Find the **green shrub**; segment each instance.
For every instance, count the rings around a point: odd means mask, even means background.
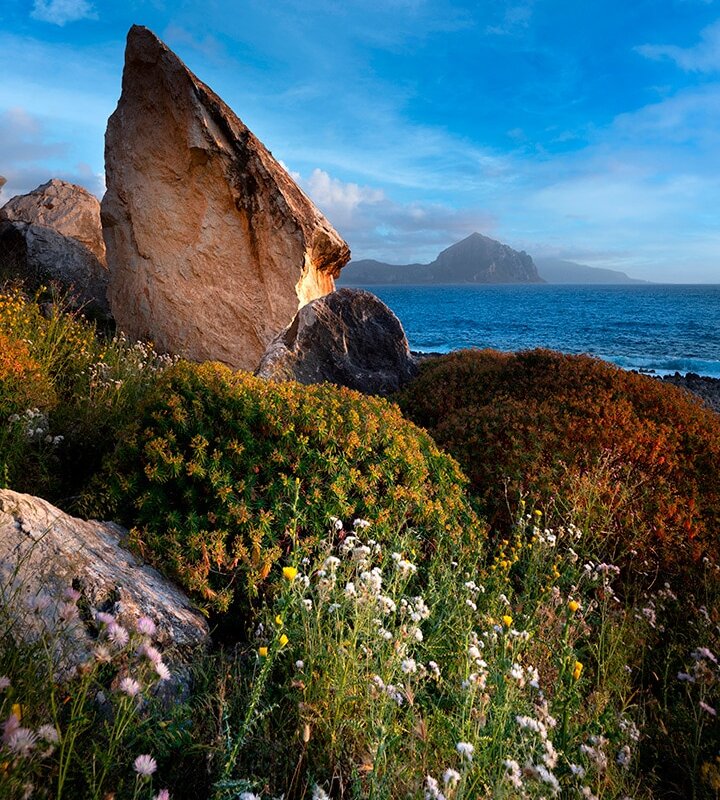
[[[508,520],[507,501],[525,493],[544,503],[554,502],[562,513],[612,536],[611,544],[634,550],[651,565],[673,570],[705,553],[718,560],[717,531],[720,520],[720,418],[687,393],[642,375],[628,373],[596,359],[540,350],[511,354],[488,351],[463,351],[427,363],[416,381],[397,398],[406,416],[427,429],[439,444],[458,459],[492,521],[502,527]]]
[[[136,415],[136,405],[157,376],[172,360],[155,354],[150,345],[130,342],[121,336],[110,339],[98,334],[95,326],[79,314],[65,312],[62,298],[41,308],[36,301],[23,294],[18,288],[0,288],[0,482],[17,490],[41,495],[68,510],[75,510],[75,500],[114,444],[119,430]]]
[[[274,563],[300,539],[311,546],[324,532],[329,518],[369,517],[375,521],[375,537],[389,539],[411,528],[418,536],[418,548],[436,549],[445,538],[477,531],[478,523],[463,494],[464,479],[453,460],[439,451],[430,438],[402,418],[396,406],[328,385],[306,387],[293,383],[275,384],[214,364],[179,363],[164,374],[146,405],[139,423],[123,434],[116,455],[106,463],[96,496],[124,523],[135,526],[134,541],[147,558],[178,579],[190,591],[215,609],[227,609],[238,581],[251,597]]]

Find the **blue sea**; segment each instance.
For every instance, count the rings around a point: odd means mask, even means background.
[[[507,351],[544,347],[568,353],[588,353],[627,369],[646,370],[659,374],[695,372],[702,375],[720,378],[720,285],[631,285],[625,286],[504,285],[496,286],[364,286],[382,299],[402,321],[412,350],[432,352],[445,352],[468,347],[490,348]]]

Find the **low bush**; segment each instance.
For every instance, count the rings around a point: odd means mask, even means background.
[[[137,403],[171,359],[157,355],[149,345],[130,342],[121,336],[110,339],[98,333],[95,326],[79,314],[65,312],[62,297],[41,305],[17,288],[0,288],[0,482],[17,490],[41,495],[68,510],[75,510],[75,501],[107,453],[113,448],[118,431],[134,417]]]
[[[178,363],[162,376],[143,409],[140,421],[122,434],[117,452],[108,460],[93,494],[101,509],[133,528],[134,541],[145,557],[179,580],[194,596],[215,609],[226,610],[237,587],[244,596],[253,596],[273,565],[300,540],[310,547],[324,532],[329,516],[345,520],[361,515],[375,520],[377,538],[388,542],[409,529],[417,538],[417,548],[426,552],[443,545],[444,540],[476,535],[480,526],[463,493],[465,481],[455,462],[438,450],[431,438],[403,419],[395,405],[328,385],[306,387],[295,383],[275,384],[214,364]]]
[[[427,429],[439,444],[458,459],[492,522],[504,528],[509,522],[508,499],[513,505],[519,495],[527,494],[610,537],[608,544],[639,556],[637,563],[672,571],[682,569],[706,553],[717,560],[718,548],[717,531],[720,520],[720,418],[685,392],[642,375],[628,373],[596,359],[540,350],[510,354],[488,351],[464,351],[427,362],[418,379],[397,398],[407,417]]]

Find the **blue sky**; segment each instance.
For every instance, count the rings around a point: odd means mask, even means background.
[[[0,201],[58,175],[102,194],[104,128],[119,96],[125,34],[132,23],[147,25],[223,98],[293,174],[348,241],[356,258],[370,257],[393,262],[430,261],[439,250],[476,230],[537,256],[558,256],[656,281],[720,282],[720,0],[499,0],[470,3],[441,0],[272,0],[123,0],[1,0],[0,15],[0,172],[7,180]]]

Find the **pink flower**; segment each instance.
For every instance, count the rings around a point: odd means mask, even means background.
[[[155,797],[154,800],[170,800],[170,796],[169,791],[168,789],[161,789]]]
[[[10,687],[11,683],[10,679],[6,676],[0,676],[0,692],[4,691],[8,688]]]
[[[104,612],[98,612],[96,615],[96,620],[102,625],[107,626],[115,622],[115,618],[111,614]]]
[[[171,675],[170,671],[166,665],[161,661],[155,662],[155,669],[159,677],[160,681],[165,681],[170,679]]]
[[[716,709],[702,701],[700,701],[699,704],[700,708],[712,716],[716,716],[717,714]]]
[[[157,764],[154,758],[147,754],[142,754],[137,757],[134,762],[134,769],[141,777],[148,777],[154,773],[157,768]]]
[[[138,619],[136,623],[136,628],[139,633],[149,636],[153,636],[156,630],[156,626],[153,620],[146,616],[143,616]]]
[[[107,627],[107,635],[109,640],[118,647],[121,648],[128,644],[129,639],[129,635],[126,629],[113,621]]]
[[[120,691],[131,697],[137,696],[141,689],[140,683],[136,680],[129,677],[124,677],[119,683],[119,687]]]

